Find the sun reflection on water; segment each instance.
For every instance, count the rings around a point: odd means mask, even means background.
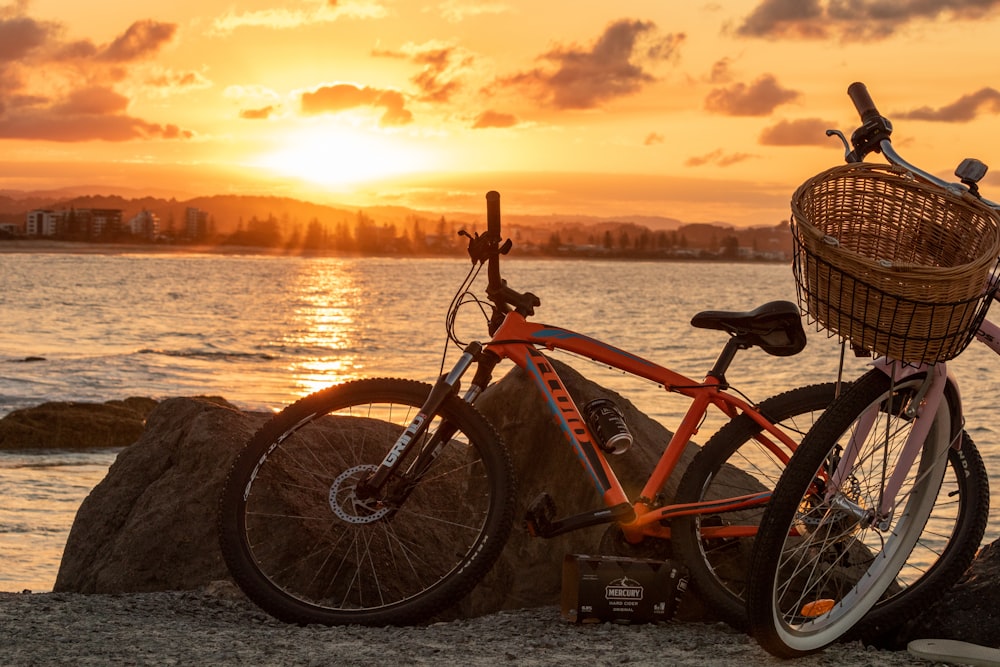
[[[360,377],[364,367],[360,358],[360,330],[359,315],[362,297],[361,289],[346,263],[336,259],[307,262],[297,276],[294,288],[300,296],[288,329],[282,339],[281,344],[302,351],[288,367],[297,395],[304,396],[331,385]]]

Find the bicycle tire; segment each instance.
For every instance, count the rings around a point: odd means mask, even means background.
[[[759,525],[765,506],[759,505],[734,511],[678,517],[671,521],[671,537],[677,557],[687,566],[693,590],[720,619],[741,630],[748,628],[745,595],[753,541],[753,537],[701,540],[701,525]],[[735,497],[740,495],[773,489],[786,465],[760,440],[761,426],[747,415],[740,415],[725,425],[709,439],[688,465],[679,483],[674,503],[683,504]],[[791,436],[797,444],[837,395],[837,383],[826,383],[796,388],[765,400],[757,408],[760,413]],[[727,465],[733,467],[724,474],[719,474]]]
[[[952,433],[948,401],[944,400],[934,416],[917,461],[907,471],[907,477],[887,517],[876,516],[879,489],[892,472],[913,420],[905,417],[904,409],[926,375],[922,372],[894,384],[884,372],[875,369],[866,374],[828,408],[800,444],[775,489],[760,526],[753,549],[747,604],[751,633],[766,651],[787,659],[813,653],[848,635],[852,628],[888,593],[924,530],[945,474]],[[823,477],[834,469],[857,420],[873,407],[879,408],[874,428],[861,445],[861,451],[832,500],[823,499]],[[920,609],[903,610],[905,596],[895,602],[901,614],[915,615]],[[936,577],[934,587],[944,588],[944,578]],[[925,596],[932,587],[922,587]]]
[[[357,484],[379,465],[416,414],[432,388],[429,384],[399,379],[364,379],[328,388],[291,404],[259,429],[233,463],[220,500],[218,526],[222,555],[235,581],[251,600],[275,617],[288,623],[334,625],[405,625],[423,621],[455,603],[469,593],[496,562],[512,528],[515,497],[511,459],[500,437],[481,414],[453,394],[446,397],[437,413],[428,419],[431,434],[445,421],[456,430],[430,468],[398,507],[368,504],[354,495]]]

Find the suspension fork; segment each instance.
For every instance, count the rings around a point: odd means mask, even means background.
[[[480,364],[473,381],[462,400],[472,403],[485,388],[499,359],[494,353],[484,353],[481,343],[473,342],[468,345],[449,373],[440,376],[416,415],[390,449],[376,470],[358,488],[359,497],[370,498],[382,496],[382,491],[391,477],[405,478],[405,482],[393,495],[392,502],[401,502],[439,455],[444,445],[457,432],[457,427],[443,420],[435,431],[427,437],[429,425],[448,396],[458,393],[461,379],[474,362]],[[408,468],[402,472],[403,461],[411,460]],[[419,442],[419,450],[411,457]]]
[[[948,379],[946,364],[940,363],[927,367],[901,370],[897,363],[881,360],[875,366],[890,376],[892,388],[899,381],[920,370],[927,369],[927,374],[916,394],[905,408],[904,415],[912,419],[914,423],[888,481],[883,481],[882,492],[877,511],[877,517],[888,517],[894,509],[893,501],[910,471],[912,466],[928,435],[943,398]],[[827,499],[834,499],[853,468],[862,445],[866,440],[880,415],[880,405],[871,406],[859,419],[846,448],[831,476],[827,491]],[[890,391],[888,411],[893,411],[893,397]]]

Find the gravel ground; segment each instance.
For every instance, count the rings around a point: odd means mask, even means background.
[[[931,664],[900,653],[872,650],[856,643],[832,647],[822,653],[794,661],[781,661],[764,652],[751,639],[723,625],[680,623],[634,626],[610,624],[573,625],[562,619],[556,607],[504,612],[478,618],[416,627],[390,627],[384,628],[292,626],[278,622],[224,586],[213,590],[116,595],[0,593],[0,664],[14,667],[24,665],[341,665],[514,665],[520,666],[584,665],[712,665],[748,667],[775,665],[807,667],[836,664],[851,667]]]

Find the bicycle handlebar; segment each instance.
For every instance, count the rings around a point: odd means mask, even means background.
[[[488,263],[488,282],[487,293],[499,291],[503,286],[503,282],[500,274],[499,259],[499,246],[501,238],[500,203],[500,194],[496,191],[490,191],[486,193],[487,211]]]
[[[861,82],[854,82],[848,88],[847,92],[859,114],[863,125],[852,134],[851,143],[854,149],[846,155],[847,162],[861,162],[868,153],[881,152],[888,162],[905,169],[919,178],[960,196],[975,196],[982,203],[994,209],[1000,209],[1000,204],[975,195],[969,195],[971,189],[964,185],[944,180],[910,163],[897,153],[891,142],[892,125],[890,120],[880,114],[865,84]]]
[[[521,293],[507,286],[506,281],[501,277],[499,256],[508,253],[513,243],[508,239],[502,243],[500,208],[500,194],[496,191],[490,191],[486,193],[487,211],[487,230],[483,235],[469,236],[469,254],[473,262],[487,262],[487,297],[494,303],[495,315],[491,322],[491,332],[499,323],[502,316],[512,308],[526,316],[534,315],[534,307],[540,305],[539,298],[530,293]]]

